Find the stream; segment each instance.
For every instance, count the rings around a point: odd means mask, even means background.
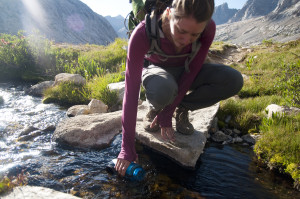
[[[72,194],[82,198],[150,198],[218,198],[282,199],[300,198],[299,193],[292,188],[292,181],[288,178],[274,173],[256,165],[252,147],[237,144],[231,145],[224,145],[208,142],[203,153],[198,160],[195,170],[185,170],[171,161],[139,143],[135,144],[139,155],[139,162],[147,172],[146,178],[140,183],[127,181],[118,176],[108,174],[105,168],[109,161],[118,155],[122,139],[121,134],[117,135],[109,147],[102,150],[76,149],[60,145],[51,140],[54,128],[60,121],[66,118],[66,109],[54,104],[42,104],[40,97],[33,97],[25,94],[24,90],[30,86],[26,84],[0,83],[0,95],[5,101],[0,107],[0,177],[22,175],[26,176],[28,185],[48,187],[59,191]],[[27,127],[35,127],[39,133],[36,137],[26,140],[19,140],[19,137]]]

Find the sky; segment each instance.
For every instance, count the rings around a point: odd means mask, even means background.
[[[80,0],[87,5],[95,12],[103,16],[107,16],[109,15],[113,17],[120,15],[124,17],[124,19],[131,10],[131,5],[128,0]],[[235,8],[239,9],[243,7],[247,0],[215,0],[215,5],[217,6],[222,4],[227,1],[229,9],[230,8]]]

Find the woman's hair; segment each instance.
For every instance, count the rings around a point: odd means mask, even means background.
[[[180,19],[184,17],[193,17],[198,23],[210,20],[214,12],[214,0],[173,0],[172,7],[173,8],[172,13],[172,17],[175,17],[175,19]]]

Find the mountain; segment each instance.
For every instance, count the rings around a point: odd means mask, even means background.
[[[300,0],[279,0],[277,4],[274,9],[265,16],[253,17],[252,18],[235,22],[218,25],[216,34],[215,41],[229,41],[232,43],[243,45],[253,45],[261,43],[264,40],[271,40],[280,42],[284,42],[293,40],[300,39]]]
[[[276,7],[279,1],[280,0],[248,0],[245,4],[229,21],[230,22],[234,22],[248,19],[261,16],[264,16],[268,14],[273,11]]]
[[[228,4],[226,3],[222,3],[224,4],[215,7],[215,11],[214,12],[213,17],[212,17],[216,24],[217,25],[226,23],[230,19],[238,12],[238,9],[229,9]]]
[[[126,39],[128,38],[126,26],[125,28],[125,24],[127,27],[126,21],[125,23],[125,18],[120,15],[119,15],[115,17],[107,16],[104,17],[107,19],[107,20],[112,26],[117,33],[118,35],[118,37]]]
[[[48,39],[53,40],[58,43],[87,44],[85,43],[93,44],[104,45],[114,41],[117,36],[117,33],[106,19],[92,11],[87,5],[78,0],[10,0],[0,0],[0,33],[15,34],[20,30],[25,30],[28,34],[36,31],[37,29],[40,34],[45,35]]]

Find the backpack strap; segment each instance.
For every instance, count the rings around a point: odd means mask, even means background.
[[[152,11],[151,15],[147,14],[145,15],[146,33],[150,41],[150,48],[146,56],[151,56],[151,54],[156,54],[162,57],[164,57],[160,60],[165,61],[169,58],[174,58],[187,57],[186,61],[185,62],[185,70],[188,74],[190,72],[189,67],[189,65],[199,50],[201,46],[201,44],[198,40],[192,43],[192,48],[191,53],[178,55],[168,55],[163,52],[160,47],[160,42],[159,29],[157,19],[157,17],[154,11]]]

